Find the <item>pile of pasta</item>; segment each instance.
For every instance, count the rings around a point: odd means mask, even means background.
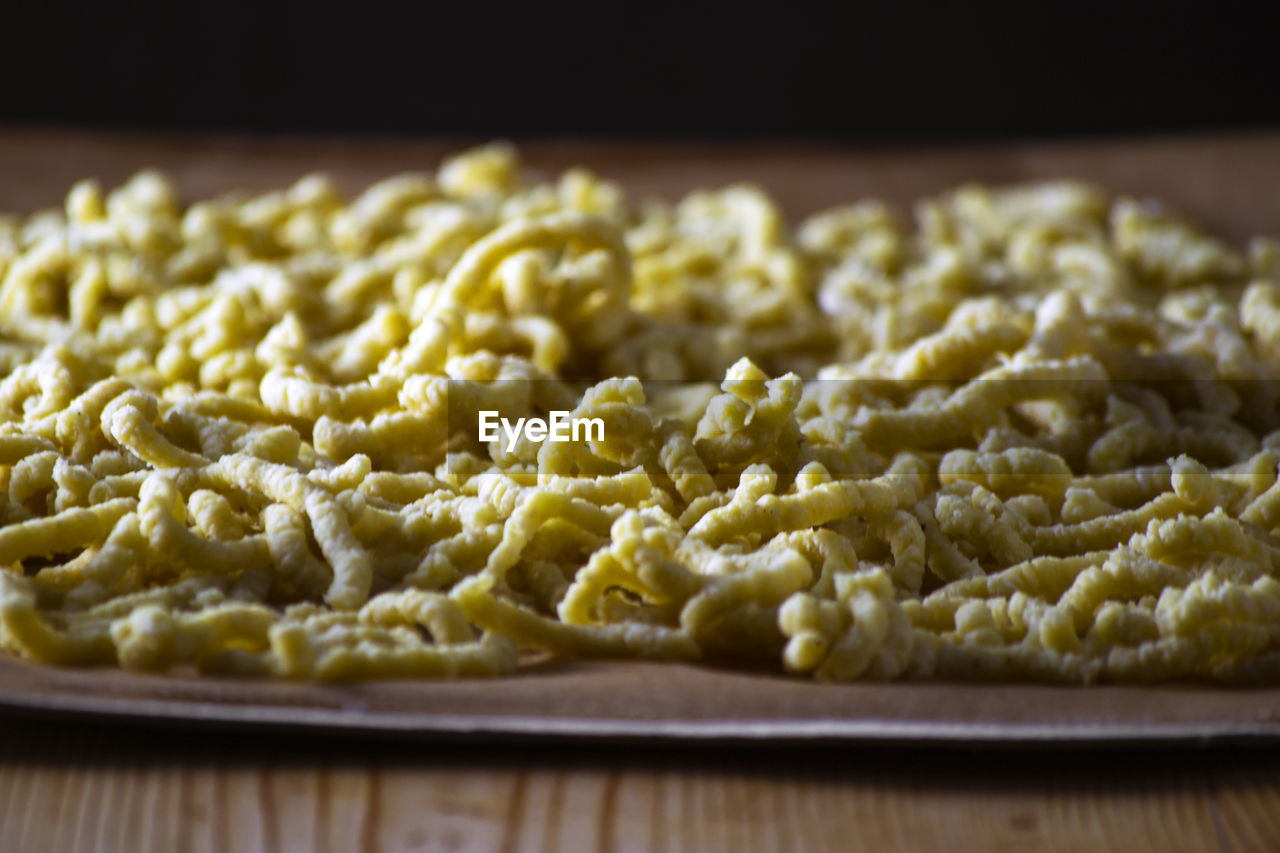
[[[108,193],[91,181],[72,187],[63,209],[0,221],[0,646],[38,662],[327,680],[503,674],[536,651],[560,657],[669,659],[787,671],[823,679],[1274,680],[1280,675],[1280,244],[1258,238],[1242,253],[1165,210],[1070,181],[995,189],[969,185],[917,205],[914,227],[874,200],[819,213],[792,228],[769,196],[749,185],[695,193],[675,204],[630,201],[618,187],[579,168],[548,182],[527,181],[512,147],[496,144],[448,159],[436,173],[395,176],[350,199],[321,175],[269,193],[182,203],[163,175],[145,171]],[[579,442],[479,441],[473,428],[482,409],[513,419],[561,410],[604,422],[604,437]]]

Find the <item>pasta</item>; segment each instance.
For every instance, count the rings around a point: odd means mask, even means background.
[[[393,176],[349,200],[327,177],[309,176],[282,190],[183,203],[165,176],[147,170],[109,193],[90,180],[71,188],[63,210],[0,220],[0,648],[38,662],[317,680],[503,675],[519,667],[522,653],[745,664],[824,680],[962,678],[1082,682],[1187,679],[1275,682],[1280,672],[1280,272],[1275,243],[1260,238],[1243,253],[1167,210],[1072,181],[1002,188],[965,186],[919,203],[914,230],[874,200],[814,214],[793,229],[767,194],[748,185],[694,193],[675,205],[631,203],[619,187],[579,168],[543,184],[525,181],[514,148],[498,144],[459,154],[434,173]]]

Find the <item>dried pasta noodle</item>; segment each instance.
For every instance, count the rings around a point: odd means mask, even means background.
[[[630,203],[618,187],[578,168],[549,183],[525,183],[513,148],[495,144],[454,157],[435,173],[395,176],[348,200],[328,178],[310,175],[287,189],[182,204],[163,175],[145,171],[109,193],[90,180],[72,187],[63,210],[0,220],[0,646],[35,661],[329,680],[505,674],[528,648],[563,656],[747,662],[823,679],[1274,680],[1280,677],[1280,243],[1257,238],[1243,254],[1166,210],[1071,181],[996,189],[969,185],[918,204],[914,229],[874,200],[815,214],[792,229],[769,196],[747,185],[694,193],[675,205]],[[516,417],[560,409],[604,423],[605,436],[569,443],[456,440],[456,428],[487,408]]]

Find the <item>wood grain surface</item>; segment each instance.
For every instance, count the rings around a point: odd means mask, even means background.
[[[663,850],[696,853],[886,850],[1274,851],[1280,848],[1280,754],[1274,750],[1076,751],[875,750],[813,745],[790,749],[611,745],[587,749],[542,745],[468,744],[252,734],[244,735],[4,719],[0,734],[0,850],[153,851],[470,851]]]
[[[1105,750],[858,748],[846,745],[756,746],[465,743],[166,728],[153,724],[111,725],[72,717],[0,716],[0,851],[499,850],[633,850],[745,851],[929,849],[942,850],[1280,850],[1280,751],[1270,747],[1157,750]],[[1280,134],[930,151],[850,151],[810,145],[710,146],[544,142],[524,147],[531,166],[547,171],[582,162],[640,192],[671,197],[694,187],[750,179],[777,195],[793,215],[872,193],[899,204],[961,182],[1079,176],[1131,194],[1159,196],[1237,241],[1256,232],[1280,233]],[[73,180],[93,175],[110,184],[147,165],[166,168],[190,197],[238,187],[266,188],[322,168],[353,189],[391,172],[428,167],[461,142],[152,137],[37,130],[0,131],[0,210],[29,210],[58,203]]]

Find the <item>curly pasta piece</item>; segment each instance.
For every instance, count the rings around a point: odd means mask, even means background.
[[[952,599],[1006,597],[1019,593],[1031,595],[1048,602],[1056,602],[1082,572],[1105,561],[1112,551],[1100,550],[1079,555],[1064,557],[1047,556],[1035,557],[989,575],[964,579],[950,584],[935,592],[925,603],[933,599]]]
[[[142,485],[138,507],[141,529],[155,551],[172,560],[181,567],[201,572],[216,571],[238,572],[242,569],[269,564],[270,558],[267,544],[262,537],[249,537],[226,541],[202,539],[184,525],[186,513],[180,494],[173,483],[160,473],[153,473]]]
[[[474,633],[458,606],[445,595],[417,590],[385,593],[372,599],[361,608],[359,618],[364,622],[388,626],[400,624],[420,625],[429,631],[434,641],[439,644],[472,642],[475,638]]]
[[[715,482],[708,472],[705,464],[698,455],[692,440],[679,424],[665,420],[659,426],[660,447],[658,457],[674,488],[683,500],[690,503],[715,491]]]
[[[131,566],[144,558],[149,544],[142,532],[139,516],[134,511],[120,517],[103,544],[80,569],[81,581],[75,588],[68,591],[64,599],[67,608],[82,609],[97,604],[107,599]]]
[[[340,420],[372,415],[395,400],[398,389],[395,382],[389,377],[375,376],[372,381],[355,383],[345,386],[333,386],[316,383],[299,376],[292,376],[285,372],[273,370],[268,372],[261,381],[260,392],[263,405],[271,413],[314,422],[323,414]]]
[[[260,652],[266,649],[268,632],[276,616],[263,605],[226,602],[192,613],[172,612],[157,604],[144,605],[133,610],[129,616],[113,621],[110,632],[121,666],[131,670],[162,671],[181,663],[192,663],[202,670],[221,670],[235,665],[222,654],[231,649],[242,652]]]
[[[403,644],[389,649],[376,648],[365,644],[334,649],[320,655],[313,670],[304,674],[326,681],[378,678],[496,676],[512,672],[516,668],[517,658],[515,647],[504,635],[489,633],[476,642],[453,644],[442,647]]]
[[[35,591],[30,581],[0,570],[0,643],[34,658],[62,664],[86,665],[115,662],[116,654],[110,635],[99,626],[93,626],[88,630],[74,630],[60,631],[49,625],[38,610]]]
[[[453,588],[451,595],[472,622],[488,630],[500,631],[518,641],[567,657],[623,657],[640,656],[661,659],[687,660],[699,657],[698,647],[683,630],[647,624],[626,623],[597,626],[574,625],[547,618],[493,595],[479,579],[466,579]]]
[[[0,465],[14,465],[20,463],[27,457],[42,453],[54,452],[54,444],[41,436],[18,434],[0,434]]]
[[[1174,493],[1166,493],[1137,509],[1074,524],[1057,525],[1033,530],[1030,542],[1034,552],[1061,556],[1113,547],[1143,529],[1153,520],[1172,518],[1188,509],[1187,502]]]
[[[642,597],[647,610],[672,620],[687,601],[706,585],[706,579],[685,566],[710,557],[707,551],[679,551],[680,529],[665,513],[639,512],[632,510],[623,514],[611,527],[609,547],[594,553],[586,565],[574,575],[557,607],[558,614],[564,622],[576,624],[594,624],[601,621],[601,610],[607,607],[605,592],[613,588],[625,589]]]
[[[1013,364],[988,371],[954,393],[943,406],[930,411],[876,410],[864,411],[855,422],[868,445],[874,447],[934,447],[960,441],[975,430],[985,428],[994,420],[998,411],[1017,402],[1042,398],[1080,395],[1095,396],[1103,391],[1107,378],[1102,366],[1092,358],[1077,357],[1059,362]]]
[[[725,541],[740,533],[746,532],[767,538],[777,532],[815,527],[829,521],[855,514],[875,515],[914,505],[920,499],[923,488],[923,467],[917,458],[904,453],[878,478],[824,483],[809,489],[786,495],[763,494],[757,498],[735,499],[726,507],[708,512],[689,530],[689,535],[713,544]]]
[[[940,528],[954,539],[979,541],[1002,566],[1030,559],[1034,551],[1026,539],[1027,525],[1015,512],[1009,509],[991,492],[979,486],[970,488],[967,494],[940,494],[934,512]]]
[[[345,512],[330,493],[312,483],[293,469],[240,454],[231,454],[210,465],[210,475],[237,487],[262,494],[274,501],[285,503],[296,511],[305,513],[322,552],[333,568],[333,579],[325,599],[338,609],[354,609],[366,601],[372,582],[372,569],[367,552],[353,535]]]
[[[938,476],[943,486],[956,481],[967,481],[988,488],[1003,499],[1024,494],[1037,494],[1056,503],[1061,501],[1074,475],[1067,463],[1057,454],[1033,448],[1011,448],[998,453],[981,453],[965,450],[951,451],[944,456],[939,466]]]
[[[768,606],[785,600],[787,596],[809,584],[812,578],[812,569],[808,561],[796,551],[788,549],[769,554],[766,562],[755,565],[748,565],[736,573],[714,580],[687,601],[680,612],[680,624],[683,629],[696,638],[736,606],[749,602]]]
[[[70,509],[52,517],[32,519],[0,528],[0,565],[8,565],[31,556],[45,557],[58,553],[64,553],[104,540],[116,522],[138,505],[132,498],[119,498],[90,507]]]
[[[880,569],[861,576],[840,601],[822,602],[802,593],[789,598],[779,613],[779,625],[789,638],[783,660],[794,672],[812,671],[822,680],[848,680],[860,677],[890,679],[901,673],[911,661],[913,641],[910,623],[906,615],[894,601],[888,576]]]

